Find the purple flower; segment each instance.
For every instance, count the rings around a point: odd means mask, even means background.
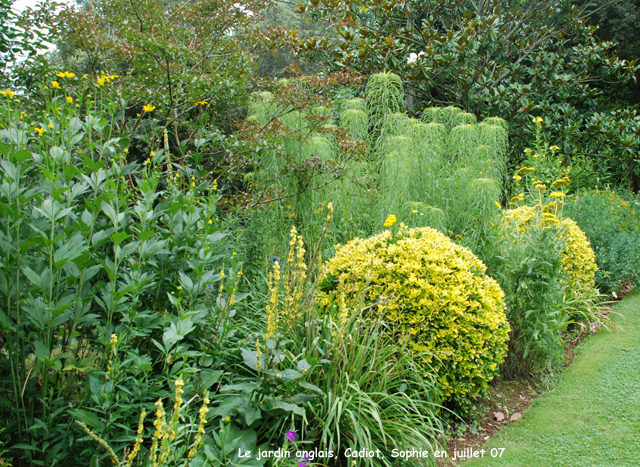
[[[272,259],[275,263],[276,262],[278,261],[278,258],[275,256],[273,256]]]
[[[307,464],[307,462],[303,461],[299,461],[298,463],[298,467],[305,467]]]
[[[284,261],[279,261],[279,265],[282,266],[284,265]]]
[[[294,442],[295,440],[296,431],[290,430],[285,435],[290,441]]]

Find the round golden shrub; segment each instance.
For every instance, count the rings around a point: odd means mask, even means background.
[[[421,354],[425,372],[435,372],[444,400],[462,404],[471,396],[486,391],[490,380],[497,374],[499,366],[506,356],[509,327],[505,313],[504,294],[497,282],[485,274],[486,266],[467,248],[458,245],[436,230],[428,227],[409,229],[402,223],[397,233],[386,231],[367,239],[355,239],[344,245],[337,246],[335,255],[325,263],[318,299],[318,303],[328,306],[338,298],[338,284],[343,284],[345,296],[352,299],[363,289],[365,304],[376,304],[387,320],[397,325],[409,337],[412,347]]]
[[[567,274],[572,285],[587,288],[595,288],[595,276],[597,269],[594,252],[585,234],[580,228],[575,221],[568,217],[558,220],[553,213],[557,208],[552,204],[550,209],[543,208],[540,218],[538,217],[535,208],[528,206],[523,206],[506,212],[503,220],[515,223],[521,231],[525,230],[527,225],[539,218],[541,223],[545,226],[551,228],[556,225],[565,242],[565,247],[562,254],[562,262],[563,268]]]

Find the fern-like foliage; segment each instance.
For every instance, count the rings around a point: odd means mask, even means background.
[[[370,118],[370,122],[373,128],[374,135],[379,136],[386,115],[404,110],[404,89],[401,78],[397,75],[393,73],[378,73],[369,77],[366,89],[366,102],[367,112]]]

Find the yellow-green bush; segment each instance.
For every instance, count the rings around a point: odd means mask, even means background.
[[[343,286],[346,298],[354,298],[363,287],[365,304],[376,304],[387,320],[398,325],[409,337],[412,347],[424,357],[425,372],[435,371],[445,400],[461,404],[471,396],[485,391],[506,355],[509,326],[505,316],[504,294],[497,282],[485,274],[486,267],[470,250],[454,243],[446,236],[429,227],[410,229],[402,224],[398,233],[386,231],[367,239],[355,239],[344,245],[337,246],[335,256],[325,263],[318,300],[321,305],[329,305]]]
[[[584,287],[595,287],[595,276],[597,269],[594,252],[585,234],[580,228],[575,221],[566,216],[561,222],[565,244],[562,261],[563,267],[571,279],[572,283],[580,285]]]
[[[506,211],[504,219],[516,222],[521,230],[526,229],[526,225],[532,222],[534,218],[539,218],[542,223],[551,229],[556,224],[565,242],[565,246],[562,256],[562,265],[572,284],[582,287],[594,287],[597,268],[594,252],[588,239],[575,221],[568,217],[558,220],[555,216],[556,205],[552,204],[543,208],[541,216],[537,216],[536,208],[528,206],[522,206],[516,209]]]

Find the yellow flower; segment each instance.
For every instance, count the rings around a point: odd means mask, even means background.
[[[412,214],[413,212],[414,214],[418,212],[417,210],[412,210]]]
[[[562,197],[566,197],[565,193],[559,192],[553,192],[548,196],[553,197],[559,198]]]
[[[208,102],[204,101],[198,101],[194,103],[195,106],[199,105],[204,106],[209,105]]]
[[[196,185],[196,183],[194,182],[192,182],[192,187],[195,187]]]
[[[533,149],[527,148],[526,148],[525,147],[524,152],[528,154],[534,151],[531,150]]]
[[[38,132],[39,137],[41,135],[43,135],[41,134],[47,131],[45,129],[40,127],[40,128],[37,127],[33,129],[37,132]]]
[[[550,147],[550,150],[554,151],[558,151],[560,148],[556,145],[554,145]]]
[[[561,179],[559,179],[555,181],[552,183],[552,187],[557,188],[561,188],[565,187],[569,185],[570,181],[569,177],[566,177],[566,176]]]
[[[8,98],[12,98],[15,94],[16,93],[10,90],[11,89],[7,89],[4,91],[0,91],[0,95],[1,94]]]
[[[500,209],[501,209],[501,205],[500,204],[498,201],[494,201],[494,204]]]
[[[55,81],[51,81],[51,85],[53,89],[58,89],[60,87],[58,82],[54,80]]]
[[[523,178],[521,176],[517,175],[516,174],[513,178],[517,181],[519,181]]]
[[[210,224],[211,226],[213,222],[210,218],[208,221],[209,226]]]
[[[69,96],[68,97],[67,95],[66,100],[68,104],[72,104],[73,102],[73,97]]]
[[[75,74],[71,72],[66,72],[60,72],[55,75],[61,78],[70,78],[75,77]]]
[[[151,157],[154,157],[155,155],[155,151],[151,151],[150,154]]]
[[[53,129],[54,127],[54,125],[51,121],[48,125],[50,129]]]
[[[393,225],[393,224],[397,222],[397,219],[395,215],[389,215],[387,219],[385,221],[383,225],[385,227],[389,227]]]
[[[535,171],[535,168],[533,167],[521,167],[517,172],[518,175],[526,175]]]
[[[182,286],[178,286],[177,289],[178,291],[182,290]]]
[[[543,119],[541,117],[537,117],[533,119],[533,123],[538,124],[543,122]]]
[[[106,79],[103,77],[101,77],[97,79],[97,85],[99,86],[103,86],[105,83]]]
[[[150,104],[147,104],[143,106],[143,110],[146,112],[150,112],[154,110],[156,107]]]

